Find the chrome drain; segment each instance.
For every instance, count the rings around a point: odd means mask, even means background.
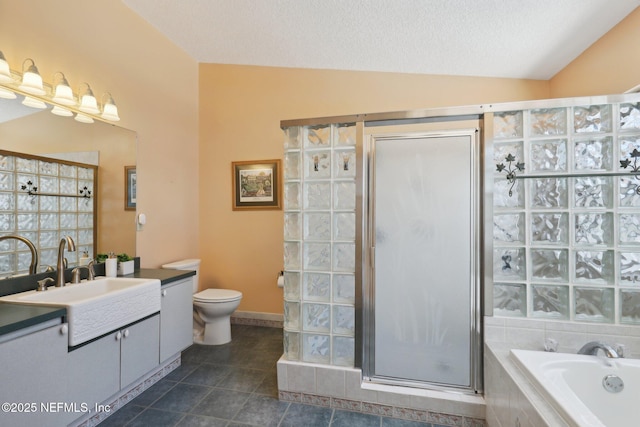
[[[624,388],[624,383],[622,379],[616,375],[608,375],[603,378],[602,382],[604,389],[612,393],[617,393],[621,392]]]

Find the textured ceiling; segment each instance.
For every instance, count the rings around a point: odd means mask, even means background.
[[[639,5],[640,0],[121,0],[129,7],[156,28],[198,62],[289,67],[516,78],[549,79],[574,59]]]

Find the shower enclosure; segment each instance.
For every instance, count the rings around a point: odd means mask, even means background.
[[[369,198],[363,218],[366,225],[365,268],[364,275],[365,299],[363,331],[366,350],[363,355],[363,378],[373,382],[432,388],[445,386],[476,392],[480,387],[479,291],[479,165],[478,156],[480,152],[478,128],[430,132],[381,133],[365,136],[365,155],[367,166],[366,194]]]
[[[284,331],[285,356],[287,360],[361,368],[364,381],[427,388],[452,388],[473,393],[481,389],[480,278],[480,190],[481,162],[480,115],[473,114],[442,121],[430,119],[407,124],[404,120],[361,120],[357,117],[328,118],[285,124],[284,191],[285,272]]]
[[[534,101],[282,121],[285,133],[284,208],[284,356],[278,363],[278,384],[281,400],[329,402],[354,410],[387,411],[396,399],[399,385],[411,399],[393,405],[393,414],[462,418],[472,423],[484,417],[482,365],[483,316],[579,322],[578,328],[640,324],[640,93]]]

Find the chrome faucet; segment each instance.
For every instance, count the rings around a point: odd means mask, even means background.
[[[578,354],[587,355],[592,355],[596,356],[599,350],[603,351],[607,358],[618,358],[619,356],[616,350],[611,346],[605,343],[597,341],[593,341],[584,345],[578,352]]]
[[[75,244],[73,240],[70,236],[65,236],[67,237],[62,238],[59,244],[57,263],[56,280],[55,287],[61,287],[65,286],[65,280],[64,273],[65,265],[64,252],[65,244],[68,251],[75,252]]]
[[[77,284],[81,282],[81,269],[86,268],[88,271],[88,276],[87,281],[91,281],[95,279],[94,260],[92,260],[85,266],[78,266],[72,270],[72,278],[71,283]]]
[[[0,241],[4,240],[13,239],[23,242],[27,245],[31,253],[31,262],[29,268],[29,274],[33,275],[37,273],[38,260],[38,256],[37,251],[33,243],[27,238],[15,235],[7,235],[5,236],[0,236]]]

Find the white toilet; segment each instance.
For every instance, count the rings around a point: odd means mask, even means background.
[[[225,344],[231,341],[231,332],[230,317],[239,305],[243,294],[238,291],[226,289],[208,289],[198,292],[200,259],[186,259],[162,265],[162,269],[191,270],[197,272],[192,278],[193,282],[194,328],[194,343],[209,345],[216,345]]]

